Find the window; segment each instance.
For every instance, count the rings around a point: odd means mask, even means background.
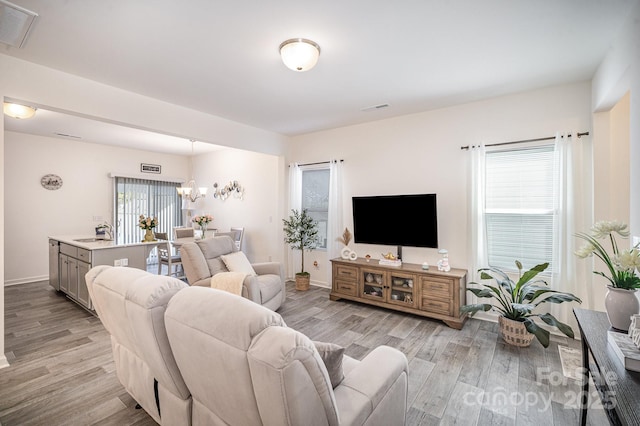
[[[180,183],[120,177],[115,177],[115,209],[116,213],[115,230],[115,237],[119,243],[132,243],[140,240],[143,232],[138,226],[138,221],[141,214],[147,216],[154,216],[158,218],[158,226],[155,231],[171,234],[173,228],[182,224],[181,200],[176,190]]]
[[[318,224],[318,249],[327,249],[327,230],[328,218],[329,196],[329,186],[330,172],[328,168],[317,169],[319,168],[308,169],[302,168],[302,209],[306,209],[308,213]]]
[[[546,262],[550,263],[549,273],[554,269],[551,263],[553,257],[554,201],[554,145],[546,145],[541,147],[486,152],[485,222],[487,238],[488,261],[490,266],[511,270],[515,270],[514,260],[520,260],[526,269],[538,264]]]

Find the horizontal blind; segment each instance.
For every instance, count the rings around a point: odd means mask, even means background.
[[[485,214],[487,237],[488,260],[490,266],[511,270],[516,270],[514,260],[520,260],[526,269],[540,263],[551,262],[552,258],[554,211],[554,166],[554,149],[553,144],[539,147],[501,151],[486,152],[486,185]],[[549,271],[553,270],[551,264]]]
[[[302,175],[302,210],[306,209],[309,216],[315,220],[318,224],[318,248],[326,250],[327,244],[328,215],[329,197],[329,184],[330,172],[327,165],[320,169],[303,170]]]

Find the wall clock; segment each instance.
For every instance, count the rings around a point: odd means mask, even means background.
[[[63,181],[61,177],[57,175],[53,174],[47,174],[41,178],[41,184],[45,189],[52,190],[56,190],[60,188],[63,184]]]

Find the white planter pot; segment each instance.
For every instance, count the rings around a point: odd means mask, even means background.
[[[635,289],[631,290],[616,288],[608,285],[608,291],[605,298],[605,305],[609,321],[612,327],[626,332],[629,328],[631,321],[631,316],[640,312],[640,304],[635,294],[636,290]]]

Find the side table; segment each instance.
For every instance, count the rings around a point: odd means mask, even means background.
[[[582,338],[582,358],[584,370],[581,401],[580,425],[586,425],[588,404],[589,386],[589,374],[593,379],[594,383],[611,424],[616,425],[640,425],[640,372],[634,372],[626,370],[612,348],[608,343],[607,331],[611,329],[606,313],[576,308],[574,314],[577,320]]]

